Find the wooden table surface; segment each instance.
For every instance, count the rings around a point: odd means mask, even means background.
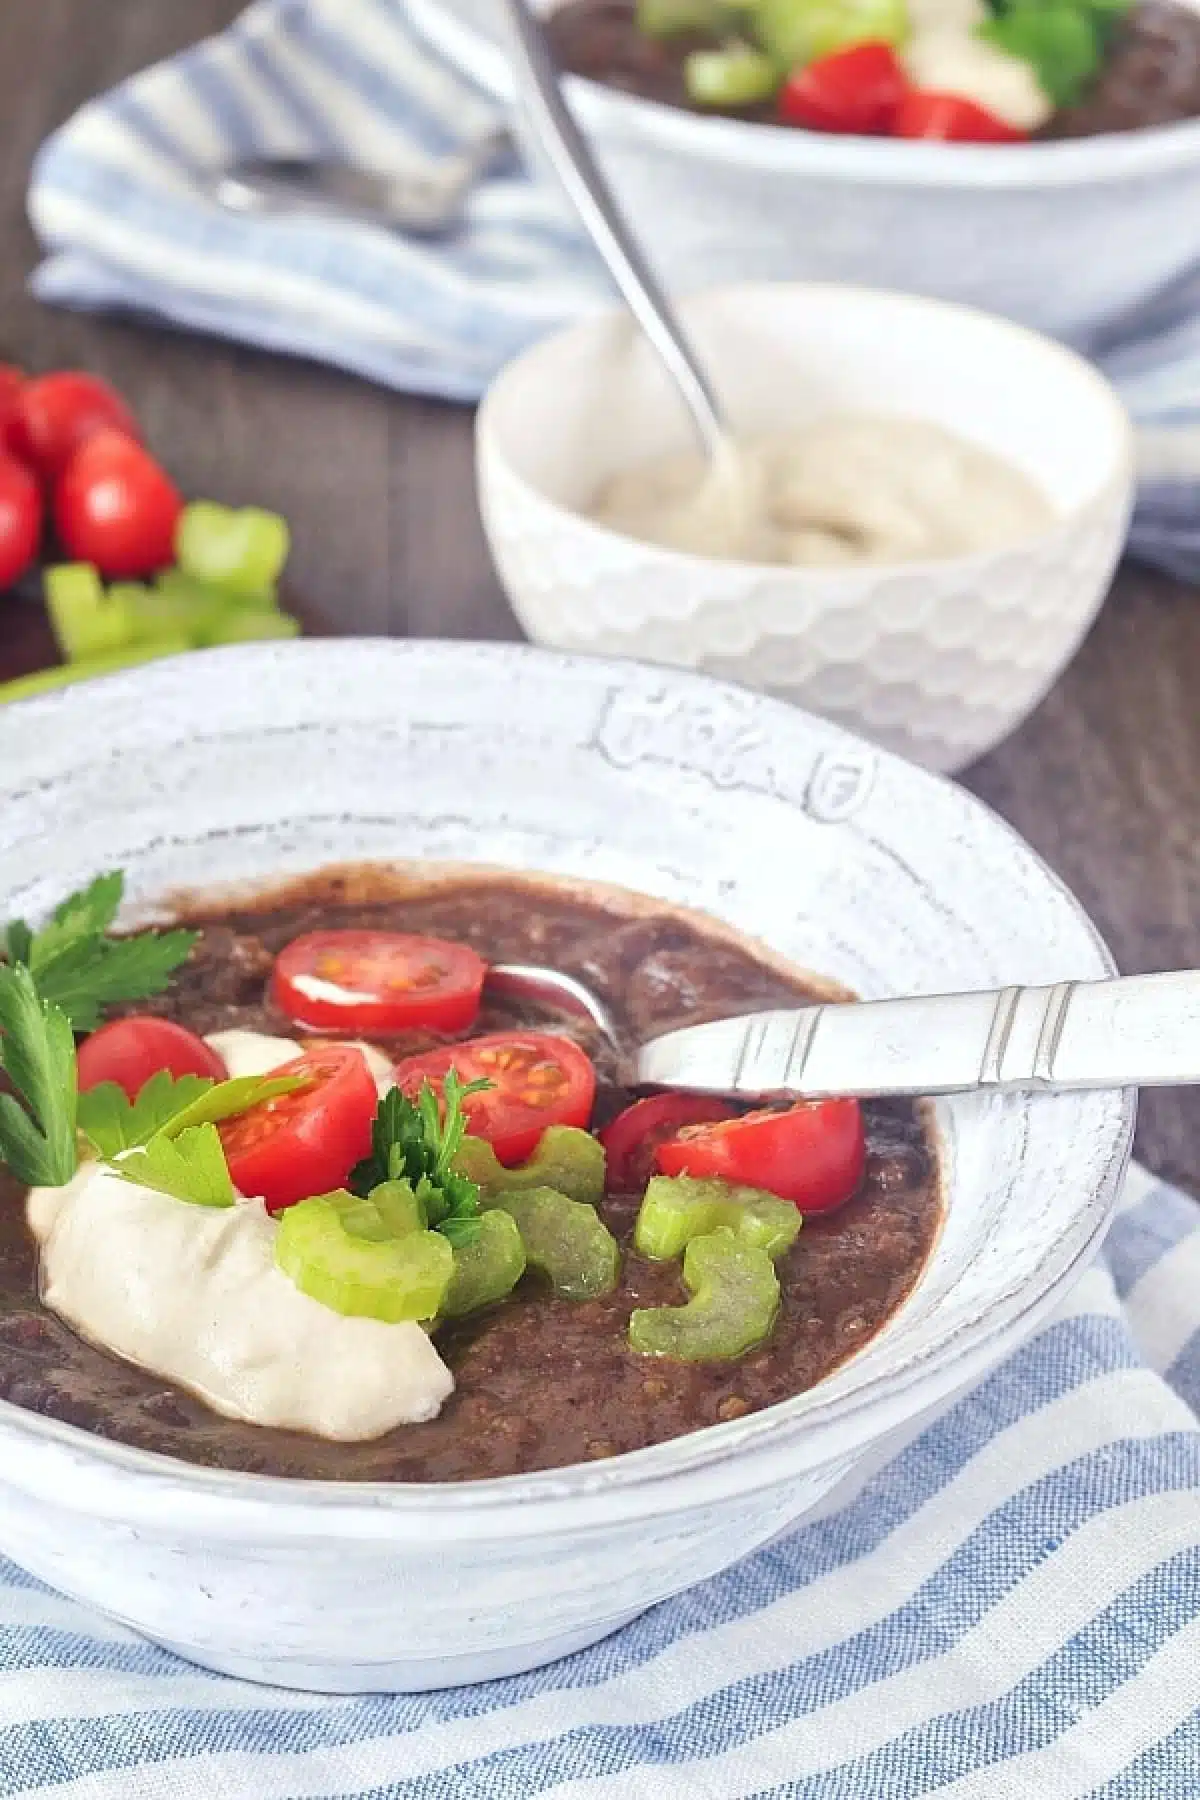
[[[228,23],[241,8],[237,0],[4,0],[0,7],[0,112],[5,146],[0,168],[0,355],[34,369],[80,365],[104,374],[128,395],[185,492],[278,508],[294,524],[294,578],[309,617],[329,631],[500,638],[520,636],[489,566],[473,496],[470,417],[467,411],[390,395],[333,372],[135,325],[92,320],[42,308],[24,290],[37,254],[22,206],[29,162],[40,140],[87,98],[143,66]],[[1200,593],[1129,566],[1073,667],[1025,728],[967,775],[967,783],[1016,825],[1081,896],[1128,972],[1200,963]],[[1139,1148],[1148,1163],[1200,1190],[1200,1094],[1194,1090],[1146,1096]],[[36,607],[0,598],[0,678],[50,661],[50,641]]]

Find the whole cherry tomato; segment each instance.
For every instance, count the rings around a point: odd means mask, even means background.
[[[202,1038],[174,1022],[149,1015],[131,1015],[102,1026],[82,1043],[78,1052],[78,1086],[84,1092],[104,1082],[116,1082],[132,1100],[155,1074],[164,1069],[176,1077],[191,1074],[222,1081],[227,1074],[222,1060]]]
[[[891,132],[907,87],[905,72],[892,46],[881,42],[864,42],[815,60],[791,75],[779,97],[779,114],[786,123],[810,129],[856,135],[885,135]]]
[[[136,421],[120,395],[101,378],[82,372],[67,371],[50,374],[25,382],[17,398],[17,415],[9,437],[12,450],[47,479],[52,479],[64,469],[76,449],[95,432],[109,427],[137,440],[141,435]]]
[[[894,124],[894,134],[902,138],[979,143],[1013,143],[1027,140],[1028,134],[1012,126],[975,102],[958,95],[911,89],[901,100]]]
[[[0,451],[0,592],[16,582],[34,560],[39,547],[43,521],[43,500],[37,483],[32,473],[13,457]]]
[[[181,496],[163,469],[140,444],[118,430],[100,429],[81,443],[57,481],[54,498],[55,523],[62,545],[74,560],[93,563],[103,576],[116,579],[142,577],[174,562],[174,532],[182,507]]]

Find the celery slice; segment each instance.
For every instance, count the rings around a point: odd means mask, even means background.
[[[184,508],[176,531],[176,551],[181,571],[232,596],[252,596],[273,588],[286,562],[290,546],[289,529],[283,517],[256,507],[233,509],[211,502],[195,501]]]
[[[247,642],[294,638],[300,634],[300,624],[294,617],[276,610],[231,606],[218,613],[206,627],[201,639],[203,645],[213,646]]]
[[[882,42],[898,47],[907,41],[910,23],[905,0],[752,0],[749,25],[760,44],[781,68],[791,71],[809,62],[862,42]]]
[[[617,1285],[620,1263],[619,1247],[593,1205],[574,1200],[546,1186],[523,1191],[483,1197],[485,1209],[506,1211],[516,1222],[530,1267],[546,1275],[559,1295],[572,1300],[587,1300],[609,1292]]]
[[[501,1165],[489,1142],[467,1135],[454,1159],[454,1169],[477,1183],[486,1195],[495,1195],[541,1187],[552,1188],[574,1200],[594,1205],[603,1198],[605,1185],[605,1155],[602,1144],[588,1132],[574,1127],[552,1126],[545,1131],[534,1153],[525,1163],[511,1168]]]
[[[63,654],[72,662],[110,655],[133,641],[136,634],[130,607],[119,588],[106,593],[98,572],[90,563],[56,565],[45,571],[43,584],[47,609],[56,640]]]
[[[107,655],[45,669],[0,685],[0,705],[33,697],[91,679],[114,673],[154,660],[187,651],[192,647],[187,639],[175,638],[144,645],[131,645]]]
[[[728,9],[718,0],[636,0],[635,12],[637,27],[644,35],[655,38],[667,38],[678,35],[718,34],[728,15]]]
[[[358,1198],[340,1193],[306,1199],[282,1212],[275,1242],[275,1263],[303,1293],[341,1315],[365,1317],[389,1323],[432,1319],[440,1310],[453,1274],[454,1254],[448,1241],[437,1232],[418,1230],[401,1237],[362,1236],[363,1229],[378,1230],[378,1221],[356,1210],[364,1205]]]
[[[526,1251],[515,1219],[507,1212],[498,1209],[483,1214],[477,1236],[469,1243],[454,1246],[454,1271],[440,1310],[445,1317],[455,1318],[505,1298],[517,1284],[526,1269]]]
[[[696,105],[714,108],[735,108],[756,105],[772,98],[780,86],[781,76],[779,67],[770,55],[747,44],[735,43],[718,49],[693,51],[685,58],[684,81],[688,96]]]
[[[802,1216],[794,1204],[757,1189],[729,1184],[720,1180],[658,1176],[648,1183],[635,1228],[634,1245],[639,1254],[655,1260],[668,1260],[681,1256],[690,1240],[722,1228],[731,1230],[740,1242],[759,1248],[775,1259],[784,1254],[794,1242],[802,1226]]]
[[[728,1360],[740,1356],[768,1337],[779,1311],[780,1287],[771,1258],[764,1250],[739,1241],[731,1231],[720,1230],[691,1240],[684,1254],[683,1279],[692,1297],[684,1306],[634,1310],[629,1321],[628,1340],[633,1351],[682,1361]]]

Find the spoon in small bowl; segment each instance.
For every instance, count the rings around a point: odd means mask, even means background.
[[[794,1098],[933,1096],[965,1092],[1033,1089],[1051,1092],[1136,1086],[1178,1086],[1200,1084],[1200,969],[1093,981],[772,1010],[690,1026],[647,1041],[627,1063],[628,1084],[756,1100]],[[548,968],[504,965],[488,972],[489,992],[534,1003],[590,1023],[621,1051],[613,1019],[604,1005],[583,983]]]
[[[755,474],[747,459],[738,451],[709,378],[682,323],[629,228],[566,101],[546,34],[526,0],[504,0],[527,121],[634,317],[679,392],[708,461],[708,474],[698,493],[682,502],[671,535],[678,537],[679,546],[703,554],[710,544],[716,554],[745,543],[756,511]]]

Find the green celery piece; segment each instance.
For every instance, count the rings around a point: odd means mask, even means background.
[[[666,38],[686,34],[718,34],[725,22],[728,11],[719,0],[636,0],[635,16],[638,29],[645,35],[654,38]]]
[[[234,597],[253,596],[275,587],[291,549],[289,529],[282,516],[257,508],[232,509],[212,502],[195,501],[183,509],[176,531],[176,549],[179,567],[185,573]]]
[[[413,1232],[427,1230],[429,1223],[425,1202],[407,1180],[401,1179],[380,1184],[371,1190],[366,1203],[373,1207],[383,1227],[389,1235],[396,1237],[406,1236]]]
[[[484,1214],[479,1223],[479,1232],[470,1243],[454,1245],[454,1273],[442,1304],[443,1317],[455,1318],[504,1299],[516,1285],[525,1271],[527,1255],[516,1220],[507,1212],[498,1209]]]
[[[809,62],[862,42],[884,42],[899,48],[909,36],[909,18],[905,0],[755,0],[750,18],[751,30],[763,49],[786,71],[791,71]]]
[[[648,1183],[635,1228],[634,1247],[640,1254],[654,1260],[671,1260],[683,1254],[689,1241],[722,1228],[732,1231],[739,1241],[765,1251],[774,1260],[789,1250],[802,1228],[802,1216],[795,1205],[766,1192],[713,1179],[658,1176]]]
[[[54,565],[45,571],[43,582],[47,610],[57,643],[64,656],[73,663],[114,653],[134,640],[136,633],[130,609],[120,589],[115,587],[106,593],[97,570],[90,563]]]
[[[683,1280],[692,1297],[684,1306],[634,1310],[629,1320],[628,1342],[634,1351],[685,1362],[732,1359],[741,1356],[769,1336],[779,1311],[780,1287],[771,1258],[765,1250],[740,1242],[731,1231],[720,1230],[691,1240],[684,1253]]]
[[[1030,63],[1043,91],[1057,108],[1077,102],[1099,71],[1103,52],[1096,27],[1083,9],[1065,4],[1041,6],[1021,0],[1001,17],[990,19],[977,28],[979,36],[999,49]]]
[[[588,1300],[609,1292],[617,1285],[620,1263],[619,1247],[594,1207],[547,1187],[536,1187],[527,1191],[503,1193],[483,1198],[485,1209],[505,1211],[514,1219],[520,1233],[529,1267],[546,1275],[559,1295],[572,1300]]]
[[[454,1159],[454,1171],[477,1183],[484,1192],[493,1195],[549,1186],[572,1199],[595,1206],[603,1197],[605,1188],[605,1155],[602,1144],[588,1132],[574,1127],[554,1126],[547,1128],[533,1154],[524,1163],[510,1168],[500,1163],[489,1142],[466,1135]]]
[[[152,661],[188,651],[193,647],[185,637],[165,638],[153,644],[132,644],[106,655],[45,669],[0,685],[0,705],[31,698],[82,682],[115,673]]]
[[[695,105],[714,109],[748,107],[770,100],[780,88],[782,77],[779,66],[769,54],[748,44],[734,43],[718,48],[692,51],[685,59],[683,72],[685,88],[689,98]]]
[[[129,589],[129,605],[138,641],[152,644],[166,637],[183,636],[192,647],[198,647],[206,641],[205,633],[209,623],[230,604],[224,596],[215,596],[200,588],[164,587],[159,585],[154,588]]]
[[[200,641],[207,646],[294,638],[301,634],[300,622],[289,614],[256,606],[252,608],[235,605],[218,613],[210,620]]]
[[[419,1230],[402,1237],[369,1238],[352,1229],[360,1217],[342,1204],[342,1195],[325,1195],[301,1201],[281,1213],[275,1243],[275,1263],[304,1294],[340,1314],[393,1323],[430,1320],[441,1310],[453,1274],[454,1250],[440,1233]],[[348,1195],[344,1198],[361,1207],[361,1199]]]

